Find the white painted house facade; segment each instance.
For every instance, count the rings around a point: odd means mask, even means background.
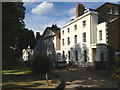
[[[67,24],[60,28],[62,29],[60,30],[61,36],[61,60],[68,60],[72,61],[77,65],[82,66],[93,65],[93,62],[96,61],[107,61],[107,51],[108,53],[107,44],[107,23],[105,22],[101,22],[103,23],[98,24],[98,13],[90,9],[88,9],[84,11],[82,15],[77,15],[76,16],[76,19],[75,19],[71,21]],[[85,7],[79,3],[76,9],[76,14],[77,14],[77,10],[79,6],[80,5],[80,7]]]
[[[23,49],[22,52],[22,57],[23,61],[21,62],[24,62],[32,59],[32,57],[34,50],[29,48],[31,47],[29,45],[27,49]]]

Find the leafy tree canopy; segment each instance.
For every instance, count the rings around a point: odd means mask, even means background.
[[[34,34],[32,30],[25,29],[25,25],[23,19],[24,21],[25,13],[25,8],[22,2],[3,2],[2,5],[2,55],[3,63],[9,61],[13,63],[15,59],[21,55],[21,51],[22,49],[27,47],[29,44],[33,49],[34,47],[35,41]]]

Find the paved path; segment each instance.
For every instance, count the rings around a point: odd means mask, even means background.
[[[117,86],[112,83],[111,82],[107,80],[102,77],[92,74],[94,73],[88,72],[84,69],[86,68],[81,68],[77,69],[73,68],[75,69],[71,69],[67,71],[68,70],[62,69],[56,69],[55,71],[59,76],[65,80],[66,84],[65,88],[79,88],[84,87],[99,88],[116,88]]]

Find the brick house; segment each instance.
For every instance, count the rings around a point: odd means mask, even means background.
[[[106,2],[106,3],[95,9],[95,12],[96,10],[99,14],[98,17],[98,21],[100,24],[103,20],[104,21],[108,23],[107,27],[108,26],[107,30],[108,32],[108,36],[107,38],[108,42],[107,40],[108,46],[108,51],[109,49],[108,53],[108,57],[111,61],[112,60],[115,58],[115,52],[120,52],[120,6],[119,4],[115,4]]]

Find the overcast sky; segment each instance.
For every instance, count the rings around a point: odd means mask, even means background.
[[[24,19],[26,26],[26,28],[30,29],[34,31],[34,34],[37,30],[42,36],[42,34],[45,29],[45,28],[50,26],[54,23],[57,24],[58,27],[60,27],[64,25],[70,21],[68,20],[75,18],[76,12],[76,10],[77,2],[25,2],[24,5],[26,9],[25,14],[25,19]],[[105,3],[103,2],[80,2],[78,3],[84,4],[85,8],[90,8],[94,9],[102,5],[103,4]]]

